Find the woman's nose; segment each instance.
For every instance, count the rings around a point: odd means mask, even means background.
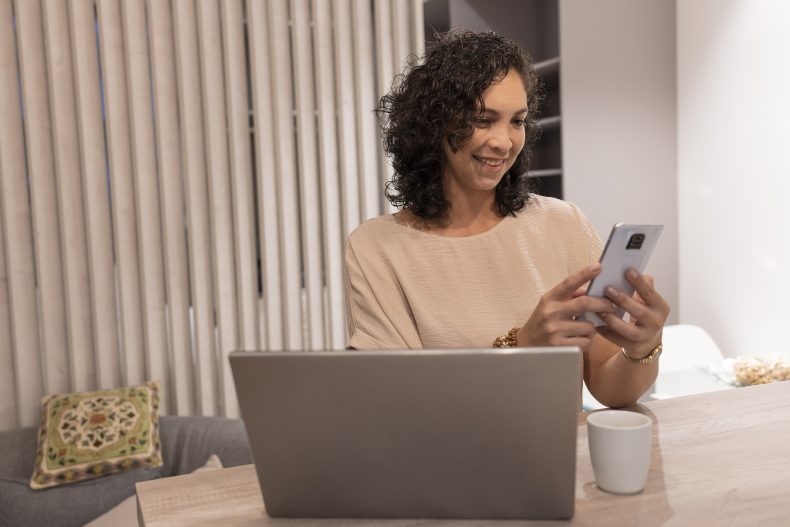
[[[503,128],[497,127],[493,129],[488,141],[489,147],[503,153],[508,153],[513,146],[513,142],[508,131]]]

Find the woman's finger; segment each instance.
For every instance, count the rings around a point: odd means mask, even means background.
[[[637,342],[646,339],[651,333],[645,328],[627,322],[615,315],[609,314],[601,314],[600,317],[608,325],[596,328],[597,332],[609,340],[615,342],[624,338],[632,342]]]
[[[546,293],[543,297],[552,300],[565,300],[573,297],[574,293],[586,283],[599,274],[601,269],[601,265],[596,263],[588,266],[575,273],[568,276],[553,288]]]
[[[609,299],[627,311],[632,317],[637,319],[644,325],[648,322],[652,321],[657,318],[650,307],[643,303],[638,301],[634,298],[615,288],[610,286],[604,291]]]
[[[639,274],[635,269],[631,268],[626,272],[626,280],[632,285],[642,301],[647,305],[658,309],[663,312],[665,309],[668,314],[669,309],[668,304],[662,296],[657,291],[654,286],[654,281],[652,276]]]

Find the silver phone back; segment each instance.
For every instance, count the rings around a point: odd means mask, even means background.
[[[605,296],[604,289],[610,285],[630,295],[635,289],[625,280],[625,273],[631,266],[642,274],[663,230],[663,225],[653,224],[631,224],[619,223],[614,225],[601,256],[600,262],[602,266],[601,273],[593,279],[586,293],[591,296],[600,297]],[[593,322],[597,326],[606,326],[605,322],[593,313],[585,313],[579,318]],[[638,248],[629,248],[629,240],[636,234],[644,236],[643,241]],[[625,312],[620,308],[617,314],[622,318]]]

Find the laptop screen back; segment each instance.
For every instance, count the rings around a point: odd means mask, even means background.
[[[230,358],[242,415],[245,421],[267,512],[272,517],[443,518],[570,518],[574,511],[576,435],[581,359],[577,348],[535,348],[498,350],[287,352],[234,352]]]

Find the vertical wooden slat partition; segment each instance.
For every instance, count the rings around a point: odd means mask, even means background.
[[[311,39],[310,22],[306,17],[294,16],[291,25],[291,43],[294,68],[293,89],[295,94],[297,145],[297,158],[301,219],[301,231],[303,266],[303,278],[306,301],[306,315],[307,337],[303,347],[309,349],[320,349],[324,347],[323,286],[323,265],[320,199],[317,148],[315,132],[316,124],[316,106],[314,98],[313,52]],[[308,0],[290,0],[290,13],[309,13]]]
[[[154,138],[155,132],[152,111],[151,76],[149,66],[149,54],[145,5],[141,2],[121,2],[129,111],[130,146],[132,153],[131,165],[138,232],[143,341],[140,356],[144,357],[146,378],[170,381],[166,324],[164,266],[162,243],[162,217],[159,205],[159,189]],[[165,382],[160,404],[163,411],[170,411],[173,392],[168,389],[169,383]]]
[[[230,148],[230,166],[234,216],[233,231],[235,243],[235,270],[238,288],[238,304],[239,346],[244,349],[255,349],[259,347],[258,316],[258,302],[256,260],[254,198],[252,180],[253,176],[249,118],[249,104],[250,96],[246,69],[243,0],[227,0],[222,2],[222,30],[225,55],[225,85],[227,101],[228,129]]]
[[[16,380],[19,376],[13,367],[14,361],[13,353],[14,347],[11,333],[12,325],[9,299],[8,294],[8,278],[5,263],[5,234],[0,230],[0,362],[4,367],[0,369],[0,425],[4,428],[16,428],[20,422],[19,417],[20,410],[17,400]]]
[[[390,209],[382,198],[383,182],[392,171],[381,151],[373,109],[410,52],[422,47],[422,1],[389,0],[0,0],[0,269],[0,429],[36,424],[42,394],[98,389],[159,379],[164,413],[239,416],[227,355],[235,349],[283,350],[341,348],[346,344],[342,261],[345,237],[363,220]]]
[[[351,12],[350,0],[335,0],[332,4],[332,10],[335,40],[334,45],[335,69],[339,147],[340,190],[342,198],[342,233],[344,240],[361,221],[361,208],[358,159],[357,161],[357,125],[355,101],[354,65],[352,35],[352,21],[348,14]]]
[[[394,51],[397,47],[397,42],[393,30],[393,22],[396,13],[400,10],[399,5],[404,5],[403,2],[391,2],[391,0],[375,0],[376,57],[378,65],[377,72],[377,94],[379,98],[390,89],[395,71],[393,63],[397,63]],[[385,156],[380,156],[379,163],[379,175],[382,186],[390,179],[393,173],[392,165]],[[384,200],[385,210],[392,213],[395,209],[388,201]]]
[[[288,349],[301,349],[303,344],[302,305],[302,281],[299,206],[299,195],[297,181],[297,161],[293,117],[293,86],[291,72],[291,54],[288,24],[289,17],[287,0],[271,0],[266,3],[270,53],[272,110],[274,120],[258,122],[258,126],[272,126],[275,131],[275,173],[269,176],[277,178],[279,222],[280,273],[283,291],[281,308],[284,319],[283,330],[284,335],[283,348]]]
[[[263,176],[258,178],[258,209],[262,304],[262,330],[261,342],[266,349],[283,349],[284,338],[283,325],[284,316],[282,307],[283,289],[280,277],[279,227],[280,221],[275,156],[275,130],[272,91],[273,75],[270,54],[270,40],[266,7],[263,2],[251,2],[247,4],[248,12],[250,59],[251,66],[255,156],[257,173]]]
[[[52,124],[52,136],[58,206],[58,217],[65,304],[65,313],[68,341],[65,346],[68,351],[70,360],[69,366],[72,390],[81,391],[96,388],[96,372],[91,310],[82,184],[77,127],[76,101],[67,6],[64,2],[48,1],[42,3],[47,56],[49,102]]]
[[[225,90],[228,118],[229,163],[232,204],[232,223],[230,227],[234,250],[232,264],[236,267],[231,271],[235,276],[238,295],[236,299],[237,327],[237,339],[233,346],[222,346],[223,358],[223,392],[226,416],[238,416],[238,408],[233,380],[226,355],[236,348],[255,349],[259,348],[255,233],[251,151],[249,121],[249,93],[247,79],[244,34],[243,5],[241,0],[230,0],[221,2],[222,31],[225,67]]]
[[[160,189],[158,198],[161,206],[166,297],[166,315],[170,362],[172,369],[170,398],[178,415],[190,415],[196,411],[196,384],[189,311],[189,276],[186,233],[185,200],[181,178],[181,138],[178,121],[178,101],[175,58],[175,42],[171,7],[169,3],[158,0],[150,0],[146,3],[150,36],[150,57],[153,80],[156,148]]]
[[[325,278],[325,314],[326,342],[329,347],[340,350],[345,344],[343,293],[343,239],[341,225],[341,208],[336,131],[335,75],[332,66],[333,59],[331,14],[329,5],[324,0],[311,0],[314,32],[313,41],[313,54],[315,62],[315,87],[317,102],[317,127],[319,150],[321,208],[322,212],[323,258]]]
[[[221,359],[215,363],[217,370],[215,380],[218,391],[223,394],[219,399],[221,413],[237,417],[238,410],[226,355],[238,347],[238,332],[236,307],[236,280],[234,270],[234,244],[227,128],[225,109],[225,91],[220,12],[218,0],[201,0],[198,4],[198,29],[202,61],[201,72],[204,100],[204,119],[206,134],[206,161],[209,185],[209,196],[212,248],[212,269],[215,298],[215,323],[217,331],[216,341]]]
[[[71,34],[78,121],[79,152],[82,160],[82,186],[85,211],[85,228],[87,236],[89,283],[94,340],[94,358],[96,365],[98,388],[107,388],[120,385],[121,378],[115,286],[113,268],[112,239],[109,195],[102,116],[102,95],[100,88],[95,14],[93,0],[70,0],[69,5],[69,21],[73,30]]]
[[[119,0],[102,0],[97,4],[102,52],[101,56],[105,90],[104,94],[107,149],[111,178],[110,183],[117,275],[118,304],[124,373],[123,384],[140,384],[146,380],[145,355],[137,350],[143,350],[143,334],[141,288],[140,278],[135,195],[132,173],[133,168],[128,106],[128,84],[124,62],[124,47],[120,5]]]
[[[204,102],[201,86],[199,46],[196,9],[195,3],[190,0],[174,0],[173,13],[179,98],[179,108],[182,139],[181,145],[183,186],[186,197],[186,207],[191,298],[197,387],[197,405],[202,415],[214,415],[217,411],[216,374],[214,360],[214,300],[212,288],[210,224],[206,167],[206,150],[203,120]]]
[[[69,391],[71,387],[69,368],[63,278],[61,273],[62,263],[58,230],[58,212],[50,112],[48,100],[45,46],[41,5],[37,2],[17,0],[15,6],[20,75],[27,118],[26,126],[27,158],[36,260],[37,282],[39,286],[39,319],[44,379],[44,388],[47,393]]]
[[[376,105],[375,88],[374,55],[370,53],[374,48],[372,35],[373,31],[373,18],[369,0],[352,0],[353,52],[355,67],[354,81],[356,94],[356,103],[355,114],[357,118],[357,145],[363,145],[377,135],[375,118],[372,112]],[[378,148],[357,148],[359,174],[359,184],[361,191],[362,220],[378,216],[381,212],[383,202],[380,180],[378,176]]]
[[[18,67],[13,28],[14,24],[11,0],[0,0],[0,7],[0,66],[0,114],[8,124],[0,129],[0,218],[2,218],[7,296],[8,307],[4,311],[10,314],[10,334],[13,352],[12,363],[5,366],[13,368],[15,376],[16,399],[19,413],[18,421],[22,426],[35,423],[35,408],[43,391],[43,385],[38,337],[34,266],[33,241],[31,229],[31,217],[26,180],[25,153],[21,109],[19,104],[17,76]]]

